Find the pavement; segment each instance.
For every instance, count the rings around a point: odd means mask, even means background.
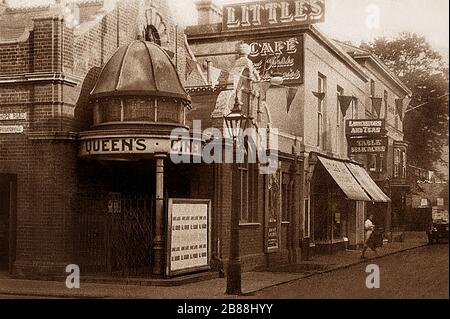
[[[68,298],[99,299],[109,298],[126,299],[215,299],[236,298],[238,297],[225,295],[226,283],[226,278],[217,278],[183,285],[175,287],[161,287],[133,285],[93,283],[85,282],[81,279],[81,287],[77,289],[67,289],[64,282],[12,279],[6,274],[0,274],[0,298],[14,297],[19,298]],[[369,261],[360,259],[361,250],[347,250],[346,251],[336,252],[331,255],[315,256],[308,261],[300,264],[260,271],[247,272],[242,274],[242,289],[244,295],[251,296],[264,289],[278,286],[306,278],[351,267],[355,265],[367,263]],[[403,242],[386,243],[383,247],[378,249],[378,257],[368,250],[367,257],[371,260],[382,258],[428,245],[425,233],[415,233],[409,232],[405,234]]]

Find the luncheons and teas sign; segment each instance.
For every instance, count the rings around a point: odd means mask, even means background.
[[[210,241],[211,237],[210,228],[211,201],[207,200],[177,199],[170,199],[168,206],[168,251],[167,274],[168,276],[192,272],[209,269],[210,261]]]
[[[286,38],[280,38],[249,41],[251,51],[249,58],[253,63],[263,80],[269,80],[271,77],[271,73],[275,71],[281,73],[286,84],[303,83],[303,37],[288,37]]]
[[[346,120],[346,134],[348,137],[357,136],[371,136],[376,135],[380,136],[385,134],[386,132],[385,128],[386,124],[385,120]]]
[[[301,25],[307,25],[324,21],[325,13],[325,5],[324,0],[288,0],[284,1],[260,1],[248,3],[234,4],[228,5],[224,7],[223,30],[244,30],[260,28],[288,26]]]
[[[349,155],[364,154],[383,154],[387,153],[388,147],[388,138],[384,137],[376,138],[365,137],[363,138],[355,138],[349,139]]]

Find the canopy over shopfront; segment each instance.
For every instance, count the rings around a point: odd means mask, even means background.
[[[369,195],[372,199],[373,202],[384,203],[391,202],[391,200],[378,186],[372,179],[365,169],[363,167],[355,165],[356,164],[346,163],[348,168],[359,183]]]
[[[344,193],[348,199],[358,201],[371,201],[371,200],[347,167],[345,163],[340,161],[328,159],[323,157],[317,157],[324,167],[334,180]]]
[[[370,201],[378,203],[387,203],[392,201],[378,186],[363,167],[351,163],[347,163],[322,157],[318,157],[324,167],[344,193],[348,199],[359,201]]]

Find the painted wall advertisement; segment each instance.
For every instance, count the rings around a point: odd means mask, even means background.
[[[323,22],[325,19],[325,0],[286,0],[282,1],[274,0],[270,1],[259,1],[226,5],[223,10],[223,30],[235,31],[238,30],[253,30],[258,28],[300,26]]]
[[[283,76],[284,84],[299,84],[303,83],[303,67],[304,63],[303,58],[303,37],[301,36],[294,37],[267,39],[251,41],[247,41],[251,48],[251,52],[249,58],[254,64],[254,66],[261,76],[263,81],[269,81],[275,72],[279,73]]]
[[[281,173],[280,171],[272,175],[266,176],[266,180],[268,184],[266,192],[266,203],[265,234],[265,247],[267,253],[278,251],[281,247]]]
[[[378,120],[346,120],[346,134],[348,137],[363,136],[383,135],[386,134],[386,121],[382,119]]]
[[[364,138],[353,138],[348,140],[349,146],[348,145],[349,155],[364,154],[386,154],[388,150],[388,137],[372,138]]]
[[[176,199],[170,199],[168,209],[168,250],[167,275],[169,276],[209,269],[210,263],[210,224],[211,202],[208,200]]]

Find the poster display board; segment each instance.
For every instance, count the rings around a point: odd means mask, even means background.
[[[270,253],[279,251],[281,247],[281,211],[282,207],[281,198],[281,170],[276,173],[271,175],[267,175],[266,178],[267,186],[266,190],[265,211],[265,248],[267,253]]]
[[[211,215],[211,200],[179,199],[169,199],[168,208],[168,227],[167,272],[167,276],[171,276],[210,269],[211,245],[211,227],[210,223]]]

